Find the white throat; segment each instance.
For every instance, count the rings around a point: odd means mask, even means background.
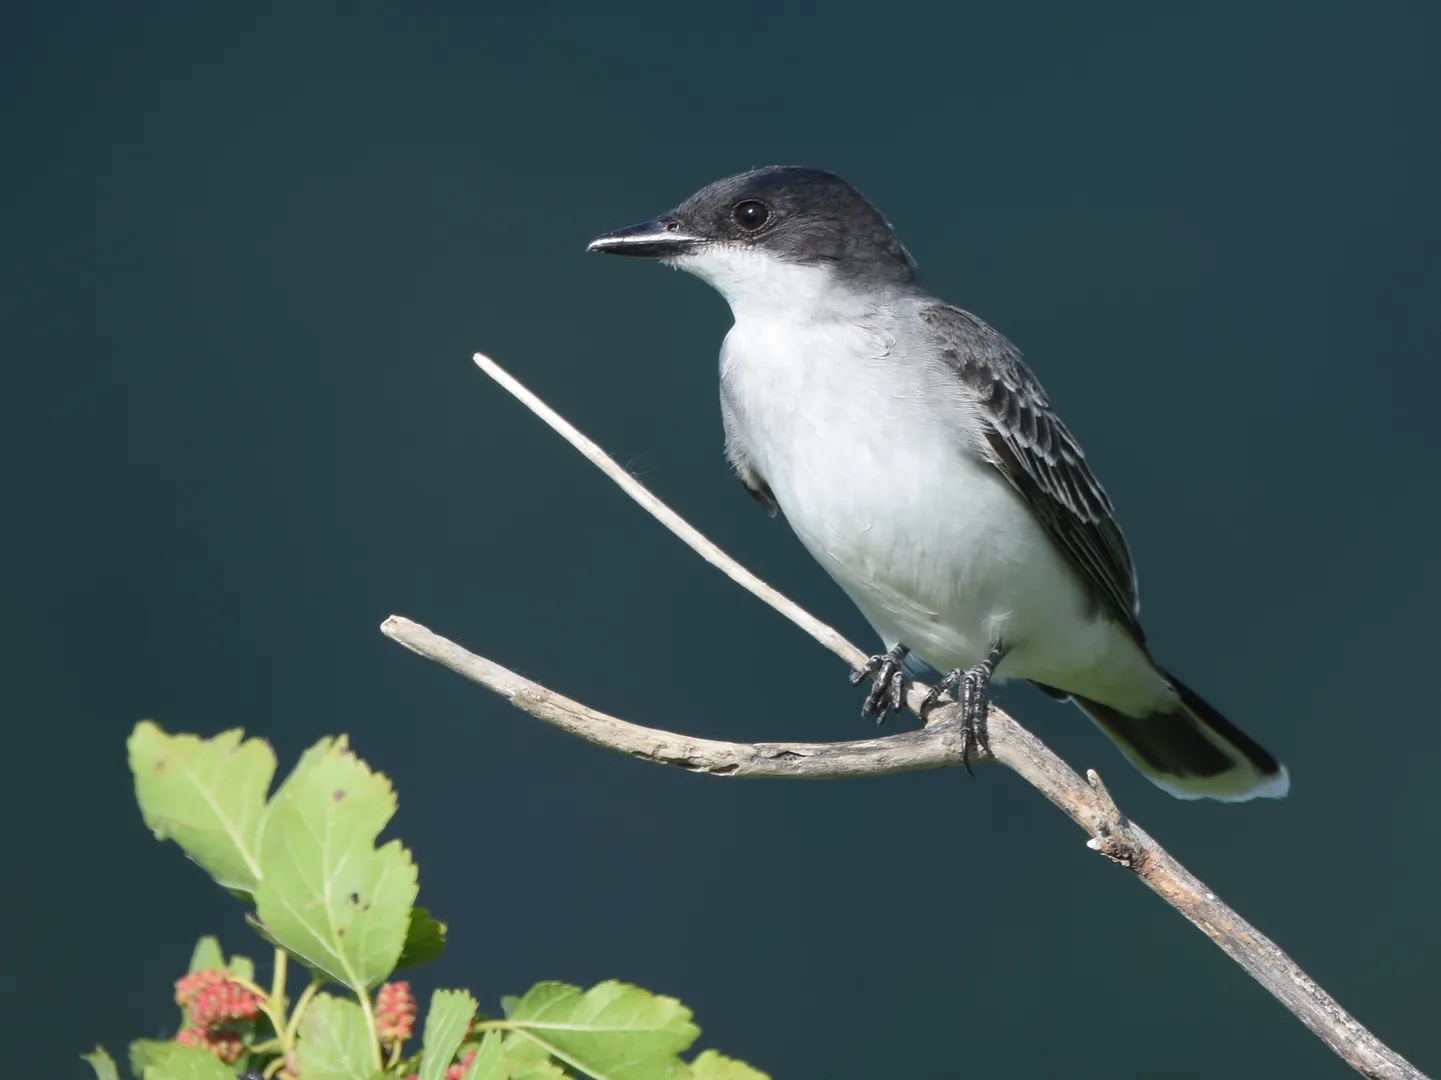
[[[723,296],[731,308],[736,321],[794,319],[805,321],[830,315],[852,316],[875,304],[873,298],[862,297],[839,283],[830,267],[797,264],[754,249],[718,243],[706,245],[684,255],[665,260],[670,264],[704,280]]]

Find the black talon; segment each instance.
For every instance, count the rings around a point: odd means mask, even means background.
[[[929,691],[921,704],[920,717],[924,721],[932,710],[940,703],[940,699],[943,694],[949,692],[954,700],[958,700],[956,695],[962,684],[964,673],[959,669],[954,669],[942,677]]]
[[[888,713],[902,711],[905,704],[905,686],[907,678],[901,666],[910,649],[899,643],[886,653],[871,655],[863,667],[853,672],[850,677],[850,685],[857,685],[864,679],[871,678],[872,684],[863,704],[862,716],[875,717],[878,724],[883,723]]]
[[[996,645],[980,663],[967,670],[955,669],[946,674],[930,691],[922,705],[921,712],[923,718],[938,702],[943,691],[948,691],[961,705],[961,758],[968,775],[974,775],[971,768],[971,752],[978,747],[986,753],[990,751],[985,727],[989,706],[989,684],[994,671],[1006,652],[1005,646]]]

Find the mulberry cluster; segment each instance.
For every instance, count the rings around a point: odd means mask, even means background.
[[[243,1034],[222,1025],[252,1023],[260,1016],[261,1000],[256,994],[231,981],[227,970],[207,969],[188,974],[175,983],[175,1001],[186,1010],[191,1025],[176,1035],[176,1041],[182,1045],[197,1047],[213,1053],[227,1064],[234,1063],[245,1052]]]
[[[189,1004],[188,1011],[191,1020],[196,1026],[209,1028],[228,1023],[251,1023],[260,1016],[260,998],[253,993],[229,981],[203,987]]]
[[[417,1012],[417,1005],[409,983],[405,981],[385,983],[376,994],[376,1023],[379,1040],[383,1043],[390,1045],[403,1043],[412,1036]]]
[[[175,982],[175,1002],[183,1008],[188,1007],[200,991],[207,987],[222,984],[228,979],[228,972],[216,969],[204,969],[187,974]]]

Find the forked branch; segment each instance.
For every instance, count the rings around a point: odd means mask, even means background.
[[[987,720],[988,750],[972,756],[973,761],[993,760],[1015,771],[1089,834],[1088,846],[1127,869],[1210,938],[1361,1075],[1388,1080],[1427,1080],[1422,1073],[1365,1029],[1267,937],[1254,928],[1120,812],[1094,770],[1083,779],[1012,717],[993,705]],[[881,738],[829,743],[735,743],[701,739],[629,723],[574,702],[403,618],[392,615],[382,626],[383,633],[415,652],[501,694],[519,709],[592,743],[647,761],[719,776],[823,779],[868,776],[961,765],[958,707],[950,704],[933,710],[922,728]],[[594,444],[485,355],[476,354],[475,363],[544,420],[641,505],[705,559],[804,630],[854,668],[862,666],[867,654],[738,564],[677,515]],[[907,703],[916,715],[928,687],[912,686]]]

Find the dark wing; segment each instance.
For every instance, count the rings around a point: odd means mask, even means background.
[[[965,311],[939,303],[922,311],[921,318],[933,329],[945,362],[977,394],[987,423],[986,440],[990,458],[1022,496],[1050,536],[1082,574],[1093,596],[1130,628],[1139,643],[1145,639],[1139,622],[1136,581],[1131,556],[1114,516],[1112,504],[1088,466],[1080,446],[1055,413],[1043,389],[1018,352],[1000,333]]]

